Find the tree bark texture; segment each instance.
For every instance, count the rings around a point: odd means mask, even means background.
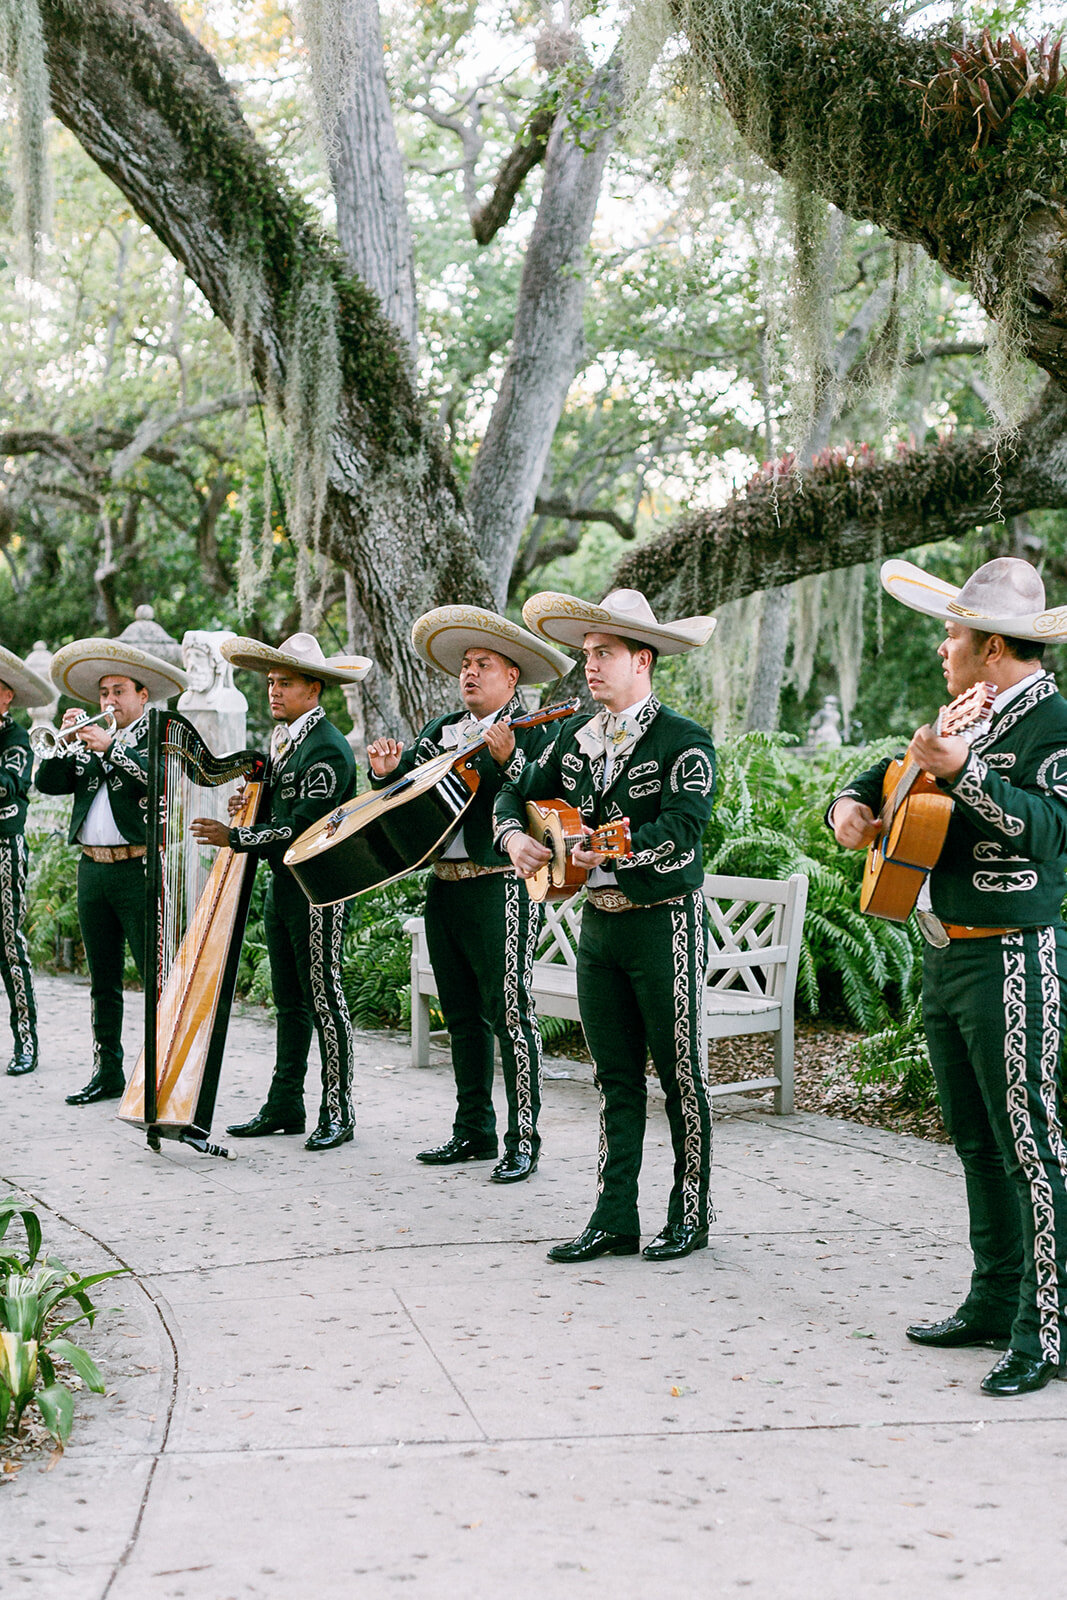
[[[473,530],[499,609],[505,605],[509,579],[523,530],[530,517],[563,405],[583,353],[584,259],[596,211],[604,169],[625,91],[622,54],[618,50],[605,67],[594,74],[582,93],[559,111],[547,146],[541,202],[524,262],[509,358],[491,418],[473,466],[467,500]]]
[[[919,544],[961,537],[973,528],[1030,510],[1067,508],[1067,394],[1051,381],[1013,443],[1000,445],[999,470],[994,442],[984,433],[948,437],[922,450],[903,451],[892,461],[862,453],[850,463],[843,452],[829,452],[803,475],[759,476],[744,494],[717,511],[695,513],[626,557],[615,573],[614,583],[643,590],[660,615],[700,614],[732,599],[804,576],[895,555]]]
[[[363,0],[351,8],[357,67],[355,83],[338,116],[335,141],[328,154],[337,208],[337,231],[342,248],[353,272],[379,296],[382,313],[395,325],[414,363],[417,352],[417,317],[413,241],[406,200],[403,163],[394,125],[385,68],[378,0]]]
[[[410,624],[423,610],[461,597],[484,604],[492,599],[470,536],[458,489],[413,385],[406,348],[367,287],[349,276],[339,250],[324,239],[314,215],[292,195],[257,144],[218,68],[163,0],[41,0],[54,111],[186,269],[230,329],[242,317],[255,378],[266,392],[284,393],[296,299],[309,276],[328,278],[338,297],[343,390],[334,434],[322,539],[329,550],[352,574],[374,633],[369,648],[393,679],[406,718],[417,725],[445,702],[449,685],[425,667],[410,648]],[[233,268],[249,261],[262,288],[242,305]]]
[[[922,126],[924,88],[939,70],[931,39],[906,33],[890,20],[879,0],[671,0],[675,15],[688,37],[697,69],[718,80],[727,109],[745,140],[774,170],[809,187],[851,216],[874,221],[895,238],[919,243],[953,276],[968,283],[991,316],[1004,315],[1006,297],[1016,305],[1027,354],[1061,382],[1067,381],[1067,106],[1063,94],[1021,102],[992,142],[972,155],[973,127],[957,134],[948,120],[938,121],[929,136]]]

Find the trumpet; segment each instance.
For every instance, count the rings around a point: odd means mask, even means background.
[[[91,716],[84,712],[78,720],[65,728],[57,729],[47,725],[32,728],[29,733],[29,741],[34,754],[40,760],[50,759],[64,753],[69,740],[78,736],[85,727],[94,724],[101,724],[105,732],[114,734],[118,725],[113,711],[107,710]]]

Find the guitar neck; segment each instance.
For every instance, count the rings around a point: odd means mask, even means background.
[[[522,715],[511,721],[510,725],[513,730],[519,730],[562,719],[573,715],[581,708],[581,701],[577,698]],[[452,766],[458,766],[486,747],[486,739],[482,736],[461,747],[452,758]]]

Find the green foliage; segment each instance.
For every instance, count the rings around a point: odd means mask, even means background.
[[[342,983],[354,1024],[364,1027],[405,1027],[410,1024],[411,1008],[410,971],[410,940],[403,930],[404,920],[421,913],[425,888],[421,877],[409,877],[353,900],[351,919],[346,930],[342,961]]]
[[[891,1022],[858,1043],[850,1073],[859,1089],[869,1086],[888,1088],[896,1104],[902,1109],[925,1112],[937,1104],[937,1094],[923,1026],[921,1001],[917,999],[899,1021]]]
[[[26,899],[25,930],[33,966],[54,972],[60,964],[63,939],[74,941],[75,970],[84,971],[84,957],[77,912],[77,880],[78,850],[66,843],[65,836],[58,832],[34,832],[27,835],[30,867]]]
[[[99,1312],[88,1291],[102,1282],[125,1273],[128,1269],[112,1269],[82,1277],[54,1257],[41,1258],[42,1229],[36,1211],[11,1196],[0,1202],[0,1239],[4,1239],[12,1219],[19,1218],[26,1233],[26,1253],[17,1254],[8,1249],[0,1253],[0,1432],[18,1433],[25,1410],[35,1403],[46,1426],[61,1446],[69,1440],[74,1414],[74,1397],[67,1368],[81,1385],[103,1395],[104,1379],[88,1351],[65,1336],[71,1327],[83,1321],[92,1327]],[[59,1307],[72,1300],[78,1309],[75,1315],[58,1322]]]
[[[896,1004],[911,998],[918,980],[920,936],[912,923],[902,926],[861,915],[856,904],[863,865],[863,853],[842,851],[822,820],[827,803],[858,767],[872,764],[888,751],[879,746],[805,758],[789,754],[786,736],[750,733],[722,744],[716,805],[705,839],[705,864],[708,872],[779,879],[798,871],[808,875],[809,889],[798,977],[799,993],[813,1014],[843,1007],[864,1029],[886,1025]]]

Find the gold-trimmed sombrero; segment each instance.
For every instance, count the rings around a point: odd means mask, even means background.
[[[89,638],[74,641],[60,648],[53,658],[50,670],[53,682],[61,692],[90,705],[99,705],[99,682],[105,676],[126,676],[148,688],[150,702],[167,700],[187,687],[186,674],[182,669],[124,640]]]
[[[374,664],[370,658],[354,655],[325,656],[316,638],[307,632],[298,632],[285,640],[276,648],[249,637],[237,636],[221,642],[220,653],[236,668],[264,674],[279,668],[287,668],[328,684],[354,684],[367,676]]]
[[[436,608],[418,618],[412,626],[412,645],[423,660],[458,678],[464,653],[472,647],[488,648],[505,657],[520,669],[519,683],[528,684],[544,683],[564,676],[575,665],[567,656],[507,618],[475,606],[457,604]]]
[[[1001,557],[984,564],[960,588],[935,578],[907,560],[886,560],[879,573],[886,592],[909,608],[944,621],[955,621],[979,631],[1036,641],[1067,639],[1067,606],[1047,610],[1043,581],[1032,564],[1018,558]]]
[[[716,619],[710,616],[693,616],[660,624],[644,594],[632,589],[612,590],[599,605],[557,592],[542,592],[531,597],[523,607],[523,618],[533,631],[548,639],[579,649],[588,632],[606,632],[652,646],[662,655],[681,654],[705,644],[715,629]]]
[[[51,684],[34,672],[12,651],[0,645],[0,683],[13,691],[11,706],[32,707],[47,704],[55,699],[55,691]]]

